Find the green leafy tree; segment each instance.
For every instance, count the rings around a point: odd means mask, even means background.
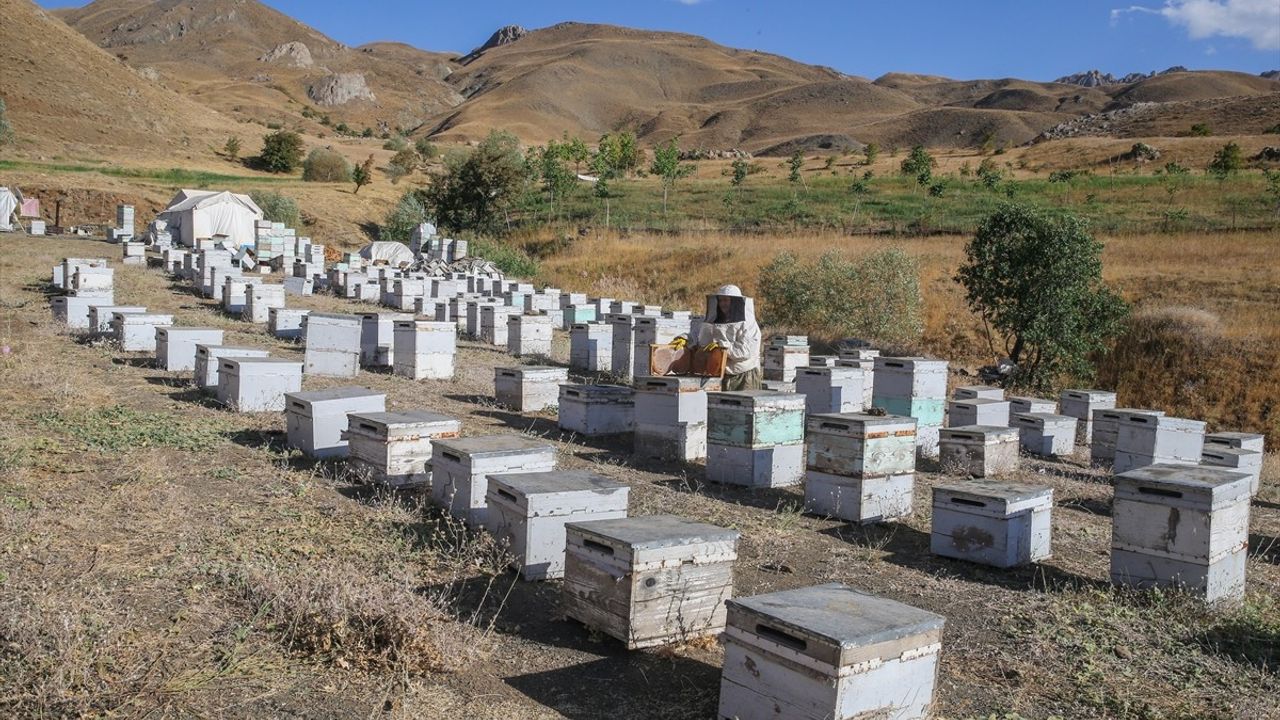
[[[304,146],[302,138],[298,133],[287,130],[280,130],[264,136],[264,145],[259,159],[267,171],[275,173],[293,173],[302,160]]]
[[[1266,183],[1266,191],[1275,204],[1275,214],[1280,215],[1280,170],[1264,170],[1263,172]]]
[[[605,134],[599,139],[597,154],[604,157],[604,161],[613,171],[616,177],[624,177],[628,174],[635,171],[641,164],[642,157],[637,138],[633,132],[620,132]]]
[[[802,180],[801,171],[805,161],[803,154],[798,150],[790,156],[786,162],[786,166],[788,169],[788,180],[792,185],[800,184]]]
[[[1238,173],[1243,166],[1244,162],[1242,151],[1239,145],[1231,140],[1216,152],[1213,159],[1207,168],[1209,173],[1219,180],[1224,180]]]
[[[347,182],[351,180],[352,169],[350,164],[342,154],[326,148],[315,148],[308,155],[302,166],[303,170],[302,177],[304,181],[313,182]]]
[[[750,172],[749,165],[745,159],[741,158],[737,158],[732,162],[731,169],[731,176],[730,180],[731,186],[739,190],[744,184]]]
[[[918,339],[923,329],[918,261],[904,251],[893,248],[855,259],[834,251],[825,254],[815,261],[804,261],[790,253],[780,254],[761,271],[758,286],[764,324],[794,327],[820,337],[860,337],[882,343],[901,344]]]
[[[409,244],[414,229],[423,223],[428,222],[431,216],[416,192],[411,191],[404,194],[390,212],[379,229],[379,240],[405,243]]]
[[[925,186],[929,184],[932,178],[932,169],[935,163],[933,156],[921,145],[915,145],[907,157],[901,162],[900,166],[902,173],[915,178],[918,185]]]
[[[1196,137],[1205,137],[1212,136],[1213,132],[1211,127],[1206,123],[1195,123],[1190,127],[1189,135]]]
[[[263,211],[265,220],[282,223],[288,227],[297,228],[301,226],[301,215],[297,203],[290,197],[274,191],[256,191],[250,193],[250,197],[259,208]]]
[[[408,141],[402,136],[397,135],[388,139],[383,145],[383,149],[396,152],[402,151],[408,148]]]
[[[549,212],[553,213],[559,208],[578,182],[576,173],[569,169],[567,162],[571,160],[573,151],[569,145],[552,141],[537,151],[537,164],[538,174],[549,201]]]
[[[605,227],[609,228],[611,221],[611,200],[613,196],[613,180],[618,176],[618,170],[613,167],[604,153],[598,152],[593,156],[591,169],[597,178],[593,192],[596,198],[603,201],[605,206]]]
[[[564,141],[563,154],[565,159],[570,162],[574,163],[575,175],[581,173],[582,165],[590,161],[592,154],[590,150],[583,140],[579,137],[575,136],[571,138],[565,132]]]
[[[423,192],[424,203],[434,214],[441,227],[456,232],[466,231],[491,232],[497,229],[506,212],[523,191],[529,172],[517,138],[509,132],[493,131],[469,153],[446,155],[444,169],[434,174],[431,183]]]
[[[867,166],[874,164],[879,154],[879,146],[875,143],[868,143],[864,149],[864,157],[863,164]]]
[[[370,138],[374,137],[374,133],[373,128],[367,127],[361,132],[361,137],[366,138]]]
[[[677,181],[693,173],[695,167],[690,164],[683,164],[680,160],[680,152],[675,137],[666,144],[654,148],[654,158],[650,168],[651,173],[661,178],[663,191],[663,215],[667,213],[668,196],[675,188]]]
[[[440,153],[436,145],[427,138],[424,137],[417,140],[415,144],[415,150],[424,162],[433,160],[439,157]]]
[[[396,153],[389,161],[386,172],[394,184],[404,177],[413,173],[418,169],[420,162],[420,156],[414,149],[406,148]]]
[[[237,159],[241,150],[241,142],[238,137],[233,136],[228,138],[224,145],[223,152],[229,159],[233,161]]]
[[[1090,356],[1105,350],[1110,339],[1116,335],[1128,310],[1123,300],[1102,281],[1102,245],[1089,234],[1083,221],[1071,215],[1057,218],[1031,206],[1007,204],[985,219],[966,248],[966,258],[954,279],[965,287],[968,306],[982,318],[994,354],[997,338],[1003,343],[1005,355],[1018,367],[1011,384],[1045,391],[1064,376],[1086,380],[1092,373]]]
[[[990,158],[985,158],[980,164],[977,170],[976,175],[980,183],[987,189],[995,189],[1003,178],[1003,174],[998,167],[995,161]]]
[[[363,187],[371,184],[373,177],[374,158],[371,154],[363,163],[355,167],[352,173],[352,180],[355,185],[353,195],[358,194],[359,190]]]

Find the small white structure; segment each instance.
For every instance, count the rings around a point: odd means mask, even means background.
[[[218,389],[217,398],[226,407],[238,413],[279,412],[285,410],[285,394],[301,390],[303,363],[281,358],[224,357],[219,359]]]
[[[157,327],[173,326],[173,318],[172,314],[146,313],[131,313],[115,312],[112,320],[116,341],[123,352],[142,352],[155,353],[157,346]]]
[[[495,401],[500,405],[522,412],[539,412],[557,408],[560,391],[560,386],[568,382],[568,372],[566,368],[550,366],[520,366],[505,368],[495,368]]]
[[[1001,568],[1017,567],[1048,558],[1051,553],[1051,510],[1053,503],[1053,490],[1048,487],[974,479],[968,482],[938,485],[933,488],[933,512],[931,536],[931,550],[934,554]]]
[[[852,720],[856,718],[905,720],[931,717],[945,620],[942,616],[835,583],[728,600],[727,623],[723,634],[724,660],[717,718],[741,720]]]
[[[561,429],[589,437],[606,436],[634,431],[635,421],[635,405],[634,392],[631,387],[612,385],[578,385],[564,384],[559,387],[558,424]]]
[[[386,396],[363,387],[342,387],[318,391],[290,393],[286,395],[286,417],[287,447],[298,449],[311,458],[345,457],[348,453],[348,442],[343,435],[348,431],[350,414],[384,412]]]
[[[223,330],[214,328],[162,326],[155,329],[156,339],[157,364],[160,369],[171,372],[188,372],[196,370],[197,345],[220,345],[223,341]]]
[[[398,488],[426,486],[431,482],[433,441],[457,438],[461,431],[461,423],[456,419],[433,412],[414,410],[398,412],[354,413],[348,414],[348,427],[343,437],[348,441],[348,464],[358,480]]]
[[[11,232],[14,230],[13,223],[19,204],[17,199],[13,192],[7,187],[0,187],[0,232]]]
[[[193,248],[197,238],[208,238],[218,235],[225,236],[235,247],[254,243],[256,239],[255,223],[263,218],[263,212],[249,196],[225,191],[210,191],[190,189],[183,189],[176,194],[165,210],[158,214],[157,218],[166,222],[175,242]]]
[[[634,398],[635,402],[634,454],[642,458],[664,461],[688,462],[707,458],[707,392],[720,390],[719,379],[677,376],[650,377],[636,378]]]
[[[629,486],[588,471],[558,471],[538,473],[498,474],[488,476],[488,528],[498,539],[506,541],[514,556],[511,564],[528,581],[559,578],[564,575],[566,535],[566,523],[623,518],[627,516]]]

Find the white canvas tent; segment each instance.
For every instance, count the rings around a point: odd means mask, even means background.
[[[13,192],[6,187],[0,187],[0,232],[12,232],[14,228],[13,225],[13,219],[19,205],[18,201]]]
[[[156,217],[166,222],[175,242],[187,246],[194,246],[196,238],[207,238],[216,235],[226,235],[234,245],[252,244],[255,240],[255,222],[263,218],[263,212],[248,196],[224,191],[208,191],[185,189],[178,192],[165,210]]]

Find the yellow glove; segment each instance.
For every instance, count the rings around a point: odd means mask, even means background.
[[[710,351],[720,349],[719,343],[712,341],[705,347],[705,350]]]
[[[671,341],[670,346],[679,349],[686,347],[687,343],[687,338],[683,336],[680,336]]]

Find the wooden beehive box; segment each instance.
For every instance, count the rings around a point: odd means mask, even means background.
[[[933,514],[931,536],[931,550],[934,554],[1002,568],[1016,567],[1048,558],[1051,554],[1051,513],[1053,493],[1050,487],[982,480],[938,485],[933,488]]]
[[[916,422],[912,418],[888,415],[880,416],[853,414],[809,415],[807,419],[808,468],[820,472],[851,477],[874,477],[915,473],[915,440]]]
[[[718,720],[832,720],[925,718],[931,716],[945,619],[938,615],[836,583],[728,600],[727,624],[721,640],[725,648]]]
[[[522,412],[541,412],[545,410],[554,409],[558,406],[561,385],[568,382],[568,370],[562,367],[546,366],[517,366],[495,369],[495,401],[500,405]]]
[[[433,443],[431,495],[433,502],[473,527],[484,526],[487,520],[487,476],[492,475],[551,471],[555,468],[556,458],[554,446],[519,434],[486,436],[440,440]]]
[[[348,417],[348,427],[343,436],[348,442],[348,464],[358,480],[400,488],[428,486],[431,479],[433,441],[456,438],[461,434],[461,423],[456,419],[437,413],[419,410],[397,412],[352,413]]]
[[[960,471],[976,477],[991,477],[1015,471],[1019,465],[1020,432],[1018,428],[972,425],[941,429],[940,434],[940,462],[944,470],[949,472]]]
[[[725,624],[725,603],[732,595],[732,568],[737,555],[738,532],[673,516],[647,516],[567,524],[566,561],[562,596],[565,615],[623,642],[630,649],[668,644],[720,633]]]
[[[631,387],[612,385],[578,385],[564,384],[559,387],[558,422],[560,428],[589,437],[594,437],[633,432],[635,425],[635,406],[634,391]]]
[[[341,387],[316,391],[290,393],[286,395],[286,420],[287,446],[299,450],[309,457],[316,458],[345,457],[348,452],[348,445],[342,434],[348,430],[349,414],[384,412],[386,395],[361,387]]]
[[[629,489],[627,485],[588,471],[556,471],[533,473],[488,475],[487,503],[489,508],[487,529],[501,540],[505,540],[514,556],[512,564],[527,581],[560,578],[565,572],[566,523],[623,518],[627,516]]]

